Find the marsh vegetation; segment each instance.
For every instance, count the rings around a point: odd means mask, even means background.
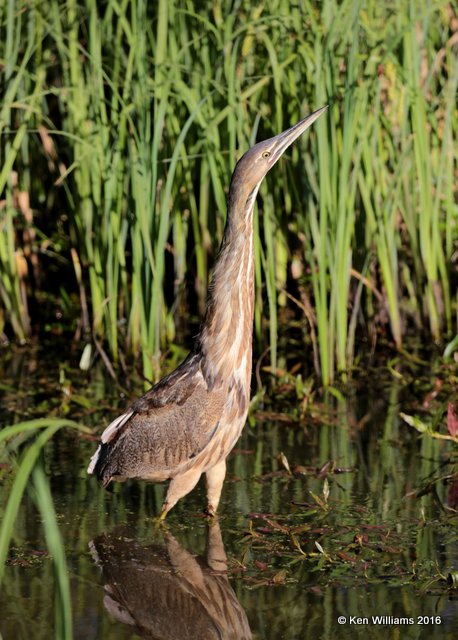
[[[458,275],[457,139],[458,17],[453,2],[349,0],[244,2],[176,0],[7,2],[0,3],[0,422],[0,515],[1,634],[18,638],[130,638],[141,632],[116,605],[102,606],[112,575],[109,548],[149,572],[170,577],[181,558],[202,553],[209,534],[199,512],[201,495],[189,495],[170,516],[170,537],[154,540],[152,520],[163,498],[163,487],[132,483],[118,487],[110,497],[86,478],[87,459],[103,426],[150,382],[175,366],[185,355],[202,317],[207,283],[225,224],[227,186],[236,160],[254,141],[273,136],[321,105],[330,105],[325,117],[286,156],[262,186],[255,211],[255,361],[249,422],[230,461],[220,523],[230,582],[212,582],[203,559],[198,559],[209,590],[226,588],[239,620],[246,614],[253,638],[354,638],[354,628],[337,625],[337,615],[440,616],[442,623],[403,628],[404,637],[455,638],[458,619],[456,596],[457,431]],[[387,636],[384,625],[370,628],[374,638]]]
[[[209,271],[220,241],[225,217],[225,194],[236,158],[256,140],[275,135],[320,105],[330,105],[326,115],[265,183],[258,198],[256,254],[257,297],[255,331],[260,349],[268,345],[273,368],[285,357],[278,347],[279,338],[293,319],[302,329],[299,363],[309,373],[313,368],[326,385],[353,364],[362,350],[374,350],[383,338],[400,348],[412,330],[431,342],[451,339],[456,332],[456,258],[457,244],[456,165],[457,17],[451,2],[327,2],[322,3],[274,1],[267,7],[241,2],[84,2],[48,2],[34,4],[7,2],[0,11],[1,41],[5,83],[0,117],[2,218],[0,249],[2,324],[6,336],[24,340],[50,322],[76,328],[81,342],[104,345],[111,361],[141,354],[144,375],[156,379],[186,317],[196,325],[203,310]]]

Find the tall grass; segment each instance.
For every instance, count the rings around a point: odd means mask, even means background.
[[[241,152],[256,140],[274,135],[319,106],[329,104],[329,111],[270,174],[260,193],[255,250],[256,294],[255,329],[259,344],[268,344],[273,367],[277,361],[278,314],[292,296],[305,309],[317,368],[325,384],[353,364],[359,335],[373,341],[386,330],[398,348],[412,328],[437,341],[457,331],[456,252],[458,235],[456,193],[457,82],[457,16],[448,1],[379,3],[373,0],[307,1],[296,4],[280,0],[259,7],[245,1],[196,3],[191,0],[112,2],[46,0],[37,4],[7,2],[0,10],[0,59],[4,60],[5,80],[0,115],[1,157],[0,288],[2,329],[24,340],[31,332],[27,301],[46,292],[43,253],[51,250],[67,259],[76,271],[63,270],[62,286],[80,292],[81,330],[86,341],[106,342],[113,360],[126,353],[140,354],[147,379],[160,375],[160,355],[173,343],[185,311],[202,315],[208,278],[224,227],[226,191],[232,169]],[[66,234],[61,247],[56,239],[57,230]]]

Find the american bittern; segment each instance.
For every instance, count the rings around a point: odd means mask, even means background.
[[[206,473],[207,513],[214,514],[217,510],[226,471],[226,459],[239,437],[246,420],[250,396],[250,384],[252,361],[252,334],[254,299],[253,222],[254,202],[263,178],[294,140],[308,128],[324,111],[325,106],[277,136],[254,145],[238,162],[234,171],[228,196],[227,222],[220,250],[214,267],[212,281],[209,288],[205,318],[191,354],[175,370],[160,381],[106,428],[101,437],[101,443],[88,466],[88,473],[94,473],[105,487],[113,480],[132,478],[159,481],[171,479],[161,514],[161,520],[178,500],[194,488],[202,473]]]
[[[168,530],[163,535],[165,543],[143,546],[127,532],[127,537],[119,530],[99,536],[90,543],[91,554],[102,571],[104,586],[103,605],[114,619],[135,629],[135,635],[147,639],[178,640],[194,638],[198,640],[253,640],[247,617],[233,590],[227,574],[227,560],[218,521],[207,524],[206,555],[198,556],[181,545]]]

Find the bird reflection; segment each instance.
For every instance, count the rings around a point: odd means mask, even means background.
[[[227,576],[227,560],[218,521],[208,525],[206,551],[204,556],[196,556],[184,549],[169,532],[163,532],[165,544],[144,547],[134,540],[114,534],[103,534],[92,541],[90,545],[93,556],[102,571],[105,584],[104,606],[116,620],[132,626],[141,637],[153,640],[214,640],[250,640],[252,636],[246,615],[231,586]]]

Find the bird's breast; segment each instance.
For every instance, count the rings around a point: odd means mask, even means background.
[[[239,438],[246,421],[248,411],[250,391],[244,380],[240,380],[232,379],[231,385],[218,427],[213,437],[201,455],[199,462],[203,472],[228,456]]]

